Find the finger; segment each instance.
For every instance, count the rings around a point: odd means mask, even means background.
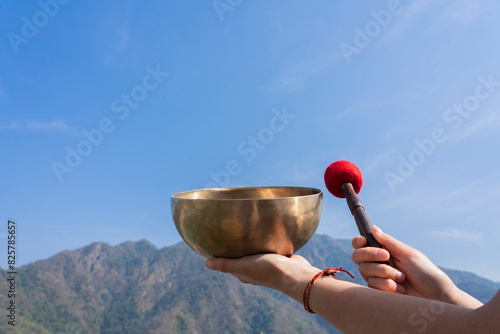
[[[351,257],[354,262],[359,265],[365,262],[383,262],[388,260],[391,254],[387,250],[373,247],[365,247],[356,250],[353,252]]]
[[[357,236],[353,238],[352,243],[352,247],[355,249],[357,249],[365,247],[367,242],[366,238],[362,236]]]
[[[371,277],[375,278],[388,279],[392,280],[396,282],[403,282],[405,279],[405,274],[390,266],[384,264],[370,263],[362,263],[359,267],[359,271],[360,273],[366,281]]]
[[[236,270],[235,261],[237,260],[230,259],[216,258],[212,258],[207,260],[205,264],[208,269],[225,273],[232,273],[234,274]]]
[[[405,288],[400,284],[392,280],[388,279],[384,279],[375,277],[372,277],[367,280],[368,287],[383,291],[403,294],[406,292]]]
[[[290,259],[294,260],[294,261],[303,266],[310,267],[311,265],[308,260],[299,255],[292,255],[291,257],[290,255]]]
[[[233,274],[231,274],[235,277],[242,283],[245,284],[250,284],[254,285],[251,283],[245,278],[239,275]]]
[[[406,256],[410,254],[415,252],[415,249],[401,242],[388,234],[384,233],[379,227],[374,225],[372,228],[372,233],[377,241],[386,249],[389,251],[392,256],[397,258]]]

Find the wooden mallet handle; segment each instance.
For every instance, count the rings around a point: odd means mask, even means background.
[[[349,161],[342,160],[331,163],[326,169],[324,177],[326,186],[330,193],[336,197],[341,198],[346,198],[350,210],[355,219],[360,234],[366,238],[368,247],[374,247],[383,248],[376,240],[371,232],[372,225],[368,217],[362,204],[357,195],[360,191],[363,183],[361,171],[359,169],[356,165]],[[381,263],[390,264],[386,261]]]
[[[366,238],[367,242],[366,247],[372,247],[383,248],[383,246],[376,240],[371,231],[372,224],[371,223],[360,200],[357,195],[351,183],[349,182],[345,182],[341,185],[341,189],[344,194],[349,208],[351,212],[355,219],[360,234]],[[388,260],[383,262],[377,262],[380,263],[389,264]]]

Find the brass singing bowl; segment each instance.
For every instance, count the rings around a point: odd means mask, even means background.
[[[320,189],[301,187],[245,187],[243,188],[218,188],[195,190],[178,193],[172,196],[171,201],[172,216],[176,227],[183,240],[197,253],[207,258],[217,257],[236,258],[249,255],[265,253],[273,253],[289,256],[296,252],[308,242],[315,232],[319,224],[322,208],[323,193]]]

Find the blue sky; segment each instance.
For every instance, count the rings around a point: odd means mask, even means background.
[[[128,240],[147,239],[160,248],[181,241],[170,216],[170,195],[215,184],[223,186],[289,185],[317,187],[327,191],[322,179],[325,168],[334,160],[353,160],[362,170],[365,183],[360,195],[374,224],[427,254],[437,265],[471,271],[500,282],[497,241],[500,236],[500,179],[498,145],[500,137],[500,47],[498,40],[500,4],[494,1],[368,1],[210,1],[111,1],[91,4],[76,1],[0,1],[0,218],[5,231],[0,231],[4,245],[7,219],[14,219],[18,226],[19,264],[24,264],[100,240],[115,245]],[[323,217],[318,231],[336,238],[352,238],[358,232],[344,202],[325,193]]]

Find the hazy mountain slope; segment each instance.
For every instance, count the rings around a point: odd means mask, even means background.
[[[236,278],[207,270],[204,266],[204,259],[196,254],[183,243],[158,250],[145,240],[137,242],[126,242],[115,247],[102,243],[95,243],[77,250],[63,252],[48,259],[24,266],[18,270],[18,317],[16,330],[8,333],[239,333],[338,333],[334,329],[317,316],[306,313],[298,303],[280,293],[259,287],[241,284]],[[352,251],[349,240],[337,240],[321,235],[317,235],[299,252],[319,268],[335,266],[350,270],[356,277],[355,283],[365,284],[350,259]],[[490,299],[500,285],[470,273],[448,270],[449,275],[458,282],[461,287],[484,300]],[[0,280],[0,291],[7,291],[7,280]],[[0,333],[6,333],[6,320],[0,324]],[[7,301],[6,293],[1,293],[0,299],[3,306]],[[4,278],[6,271],[1,271]]]

